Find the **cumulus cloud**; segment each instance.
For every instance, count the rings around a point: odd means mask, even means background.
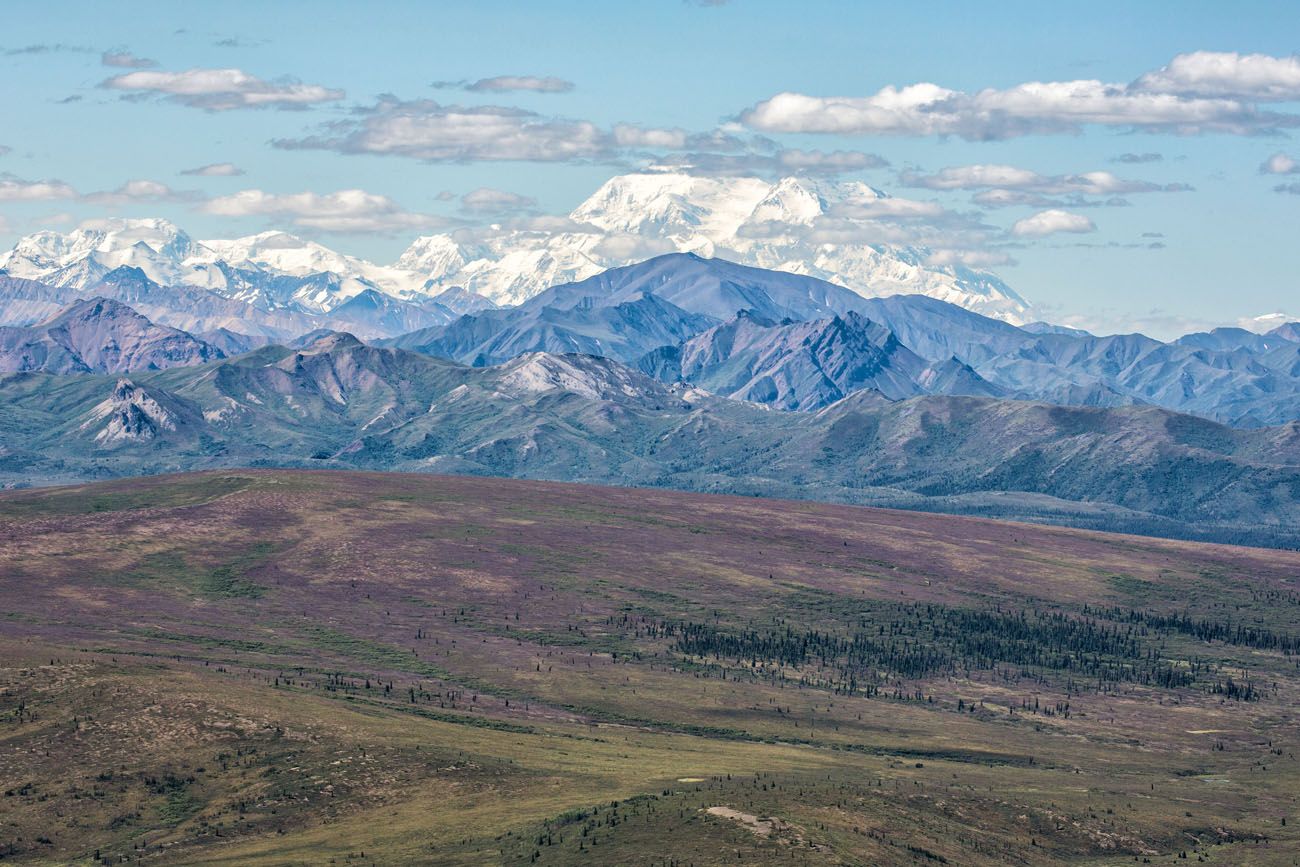
[[[1278,193],[1294,195],[1300,195],[1300,182],[1294,182],[1286,184],[1280,184],[1273,187],[1273,191]]]
[[[0,157],[5,156],[12,152],[12,148],[4,145],[0,145]]]
[[[1012,225],[1011,234],[1018,237],[1033,238],[1058,233],[1088,233],[1096,230],[1095,224],[1085,216],[1058,209],[1049,209],[1017,221]]]
[[[1231,52],[1197,51],[1178,55],[1162,68],[1142,76],[1133,83],[1132,90],[1197,97],[1220,97],[1253,101],[1294,101],[1300,99],[1300,56],[1276,57],[1264,54],[1242,54]]]
[[[349,154],[395,155],[436,162],[477,161],[606,161],[614,155],[611,135],[587,121],[548,118],[522,109],[498,106],[467,107],[443,105],[431,100],[402,101],[387,98],[353,118],[329,124],[323,133],[299,139],[278,139],[272,144],[284,149],[323,149]]]
[[[144,202],[186,201],[194,200],[199,197],[194,192],[175,190],[165,184],[151,180],[138,179],[130,180],[113,190],[90,193],[80,198],[86,203],[110,207],[115,207],[133,203]]]
[[[1269,174],[1280,175],[1300,173],[1300,161],[1282,152],[1278,152],[1272,155],[1260,165],[1259,170],[1261,174]]]
[[[298,226],[328,232],[369,232],[380,233],[401,230],[418,230],[442,228],[448,224],[444,218],[407,211],[388,197],[358,189],[341,190],[330,194],[307,192],[291,194],[275,194],[256,189],[249,189],[227,196],[211,199],[200,206],[201,211],[213,215],[231,217],[261,216],[288,219]]]
[[[1229,53],[1198,52],[1175,57],[1170,64],[1127,85],[1089,80],[1023,83],[1009,88],[963,92],[924,82],[901,87],[889,86],[869,96],[822,97],[792,92],[779,93],[743,112],[740,120],[751,128],[767,132],[925,136],[956,136],[971,140],[996,140],[1031,134],[1077,133],[1090,124],[1153,132],[1258,134],[1300,126],[1300,115],[1262,110],[1255,103],[1300,99],[1300,84],[1292,78],[1297,59]]]
[[[109,67],[139,69],[157,67],[157,62],[151,59],[137,56],[126,50],[119,50],[115,51],[106,51],[101,54],[101,64]]]
[[[45,201],[76,198],[77,194],[74,188],[62,181],[52,180],[29,181],[8,175],[0,175],[0,202],[22,202]]]
[[[139,179],[127,181],[116,189],[82,194],[69,184],[56,180],[29,181],[9,175],[0,175],[0,202],[24,202],[66,200],[107,207],[113,207],[136,202],[184,201],[196,199],[196,195],[191,192],[174,190],[165,184],[150,180]]]
[[[633,148],[678,149],[687,146],[689,135],[685,130],[679,129],[647,128],[629,124],[617,124],[613,129],[614,142],[620,147]]]
[[[205,165],[181,171],[181,175],[190,176],[213,177],[224,177],[241,176],[246,172],[230,162],[224,162]]]
[[[461,197],[461,210],[470,214],[483,215],[498,214],[531,210],[538,204],[533,198],[502,190],[485,187],[481,187],[467,193]]]
[[[213,69],[195,68],[183,71],[140,70],[111,77],[101,83],[101,87],[137,96],[156,96],[188,106],[213,111],[255,108],[300,109],[321,103],[339,101],[345,96],[344,91],[285,78],[272,81],[267,81],[236,68]]]

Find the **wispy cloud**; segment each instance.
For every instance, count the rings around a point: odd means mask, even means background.
[[[109,67],[139,69],[156,67],[158,63],[154,60],[137,56],[126,50],[104,51],[101,56],[102,65]]]
[[[1112,158],[1112,162],[1127,164],[1145,164],[1163,161],[1164,158],[1162,154],[1154,152],[1146,152],[1138,153],[1126,152],[1118,155]]]
[[[236,68],[213,69],[196,68],[178,72],[141,70],[112,77],[101,83],[100,87],[140,95],[153,95],[188,106],[213,111],[260,108],[301,109],[317,104],[340,101],[345,95],[343,90],[303,83],[289,78],[267,81]]]
[[[358,117],[329,124],[323,133],[298,139],[277,139],[273,146],[286,149],[324,149],[350,154],[392,155],[437,162],[482,161],[607,161],[613,158],[616,146],[610,133],[587,121],[550,118],[523,109],[500,106],[465,106],[443,105],[431,100],[404,101],[390,97],[359,113]]]
[[[61,53],[92,53],[94,49],[86,46],[62,43],[39,43],[22,46],[0,49],[0,54],[8,56],[39,55]]]
[[[1101,171],[1049,176],[1014,166],[998,164],[976,164],[945,168],[930,175],[910,170],[900,173],[899,180],[902,185],[945,191],[964,190],[977,191],[972,202],[982,207],[998,207],[1019,206],[1048,207],[1056,205],[1083,207],[1102,205],[1128,205],[1123,195],[1160,192],[1184,192],[1193,189],[1185,183],[1159,183],[1118,177],[1111,172]]]
[[[244,170],[229,162],[224,162],[205,165],[181,171],[181,175],[190,176],[213,177],[225,177],[240,176],[245,174]]]
[[[886,167],[890,163],[879,155],[860,151],[839,150],[828,152],[814,149],[810,150],[779,148],[770,152],[752,151],[738,153],[690,152],[672,155],[656,162],[654,167],[695,174],[745,176],[752,175],[768,177],[784,175],[836,175],[845,173]]]
[[[442,81],[434,82],[431,86],[441,89],[451,88],[464,90],[470,92],[491,93],[514,92],[553,93],[566,93],[575,89],[575,84],[568,80],[552,76],[501,75],[477,80]]]
[[[461,196],[461,210],[467,213],[481,216],[530,211],[536,208],[537,202],[534,198],[494,188],[481,187]]]

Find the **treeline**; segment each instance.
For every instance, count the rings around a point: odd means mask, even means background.
[[[1084,606],[1084,614],[1105,617],[1111,620],[1144,625],[1150,628],[1167,632],[1174,632],[1206,642],[1216,641],[1235,646],[1278,651],[1290,656],[1300,651],[1300,635],[1278,631],[1261,626],[1210,620],[1206,618],[1193,618],[1186,613],[1168,615],[1123,608],[1100,609]]]
[[[1169,649],[1164,640],[1173,633],[1249,647],[1292,652],[1297,637],[1265,629],[1189,617],[1116,609],[1089,609],[1080,617],[1056,610],[962,609],[935,604],[867,603],[840,628],[802,628],[779,622],[767,627],[731,628],[716,622],[668,621],[638,625],[638,633],[668,638],[672,650],[688,660],[730,662],[761,675],[793,668],[804,680],[848,694],[878,695],[881,685],[937,677],[969,677],[976,672],[996,672],[1006,679],[1041,679],[1058,674],[1071,691],[1128,684],[1174,689],[1203,684],[1212,693],[1236,700],[1254,700],[1260,695],[1247,676],[1223,679],[1215,662]]]

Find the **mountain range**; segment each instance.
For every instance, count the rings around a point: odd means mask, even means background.
[[[321,317],[367,290],[422,307],[432,299],[457,314],[486,306],[519,304],[553,286],[579,280],[668,251],[690,252],[825,279],[862,296],[920,293],[1014,322],[1027,321],[1030,305],[992,273],[933,262],[929,250],[899,245],[822,244],[813,237],[823,220],[853,220],[847,213],[877,206],[889,197],[868,185],[786,178],[774,183],[750,177],[702,177],[670,172],[646,172],[613,177],[563,220],[526,219],[417,238],[392,265],[378,265],[275,230],[232,240],[195,240],[165,219],[100,221],[64,234],[46,231],[26,236],[0,258],[0,273],[85,292],[120,268],[134,268],[158,286],[199,289],[264,310],[288,310]]]
[[[310,466],[518,476],[833,500],[1064,522],[1086,526],[1274,544],[1300,543],[1300,424],[1246,431],[1149,406],[1089,408],[985,397],[924,394],[893,401],[876,388],[861,389],[815,412],[775,412],[751,401],[728,399],[689,384],[661,382],[615,360],[587,355],[526,353],[502,364],[477,368],[400,349],[371,346],[347,334],[328,333],[299,348],[271,346],[205,364],[116,375],[12,373],[0,379],[0,470],[10,482],[70,480],[230,466]],[[877,330],[877,348],[890,342]]]
[[[812,498],[986,514],[1151,532],[1291,545],[1300,507],[1300,344],[1295,323],[1262,335],[1224,328],[1165,343],[1137,334],[1101,336],[1040,323],[1020,327],[922,294],[870,298],[818,278],[685,253],[671,253],[547,289],[515,307],[489,307],[470,292],[454,292],[463,313],[428,298],[407,301],[367,287],[326,311],[267,289],[239,298],[194,285],[160,285],[136,264],[118,264],[85,290],[17,277],[0,278],[0,326],[0,475],[7,485],[246,465],[322,466],[506,475]]]

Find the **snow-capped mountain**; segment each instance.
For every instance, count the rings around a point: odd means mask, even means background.
[[[861,182],[823,182],[791,177],[772,183],[757,178],[735,177],[710,178],[670,172],[645,172],[614,177],[570,213],[566,224],[553,231],[501,228],[479,233],[464,243],[452,234],[419,238],[398,261],[398,268],[427,274],[427,288],[461,286],[504,304],[518,304],[550,286],[578,280],[665,252],[689,252],[823,279],[846,287],[865,297],[921,293],[1012,323],[1028,321],[1029,304],[993,274],[956,265],[932,264],[928,250],[897,245],[829,242],[818,231],[826,221],[864,225],[873,213],[888,209],[889,196]]]
[[[307,313],[325,313],[370,290],[397,296],[410,296],[419,278],[335,252],[319,244],[276,231],[233,240],[196,241],[172,223],[161,219],[98,220],[65,234],[47,231],[26,236],[9,252],[0,257],[0,268],[11,276],[79,290],[90,289],[118,268],[138,268],[148,280],[165,287],[185,286],[204,289],[267,309],[295,309]]]
[[[534,220],[522,227],[498,226],[420,237],[391,265],[379,265],[276,230],[236,239],[196,241],[175,225],[160,219],[94,221],[66,234],[47,231],[29,235],[0,257],[0,270],[11,276],[79,290],[89,289],[119,267],[137,268],[157,285],[198,287],[264,309],[289,309],[311,314],[324,314],[370,290],[408,302],[423,303],[431,297],[459,314],[494,305],[517,305],[553,286],[577,281],[668,252],[685,252],[814,277],[841,285],[864,297],[922,293],[1014,324],[1029,320],[1029,305],[994,274],[954,265],[933,264],[928,250],[898,245],[832,242],[821,230],[830,222],[841,228],[863,223],[893,200],[863,183],[786,178],[774,183],[751,177],[703,177],[671,172],[644,172],[613,177],[566,217]]]

